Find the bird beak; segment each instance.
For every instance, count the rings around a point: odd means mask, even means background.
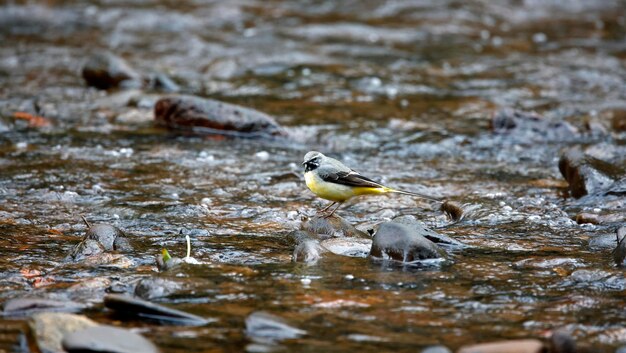
[[[301,165],[303,166],[307,164],[306,160],[305,163],[304,161]]]

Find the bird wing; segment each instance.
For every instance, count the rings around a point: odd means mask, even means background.
[[[384,186],[368,178],[363,176],[356,172],[351,170],[349,171],[339,171],[335,169],[326,169],[320,168],[319,174],[322,179],[327,182],[349,186],[360,187],[384,188]]]

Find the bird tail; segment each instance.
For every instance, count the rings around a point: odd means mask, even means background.
[[[432,201],[438,202],[442,202],[442,200],[435,197],[419,193],[417,193],[405,191],[389,188],[387,188],[387,192],[397,193],[407,195],[419,197],[425,199]]]

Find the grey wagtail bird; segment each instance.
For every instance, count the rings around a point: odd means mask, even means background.
[[[332,201],[332,203],[319,212],[324,213],[334,205],[338,203],[338,206],[324,217],[331,217],[341,204],[355,196],[390,193],[396,193],[420,197],[428,200],[441,202],[433,197],[417,193],[398,190],[385,186],[362,175],[348,167],[338,160],[328,157],[321,153],[316,151],[309,151],[304,157],[304,174],[307,187],[315,194],[324,199]]]

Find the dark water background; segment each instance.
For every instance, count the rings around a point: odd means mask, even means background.
[[[581,127],[590,120],[605,124],[612,110],[626,108],[626,4],[622,1],[188,1],[77,1],[5,2],[0,8],[0,300],[24,296],[68,297],[97,304],[88,315],[106,323],[111,321],[98,307],[106,287],[157,275],[153,259],[163,246],[181,257],[185,250],[183,238],[174,236],[181,230],[192,238],[192,256],[206,264],[159,275],[184,284],[184,289],[161,302],[218,320],[204,327],[172,327],[133,322],[122,325],[139,327],[166,352],[260,350],[244,336],[244,319],[251,311],[264,310],[286,318],[308,335],[275,344],[293,352],[414,352],[418,347],[441,343],[452,348],[478,341],[544,336],[557,327],[570,328],[578,340],[608,352],[626,341],[624,271],[614,266],[609,249],[592,249],[588,239],[614,234],[614,226],[577,225],[571,218],[579,211],[604,212],[624,204],[614,198],[571,199],[556,165],[563,149],[575,145],[624,145],[624,134],[584,134],[564,140],[493,135],[488,121],[495,110],[507,106],[536,112]],[[424,269],[383,264],[363,258],[331,257],[314,266],[292,263],[286,233],[299,227],[300,218],[326,204],[305,189],[299,162],[308,149],[318,149],[339,158],[369,176],[399,188],[426,192],[475,206],[475,211],[462,222],[450,223],[434,204],[398,195],[365,198],[338,212],[363,230],[401,214],[411,214],[440,231],[477,248],[452,254],[453,262],[440,268]],[[163,93],[140,89],[101,91],[86,86],[79,72],[88,55],[107,50],[115,52],[144,74],[165,73],[180,85],[183,93],[211,97],[257,109],[272,115],[298,138],[292,143],[177,135],[152,126],[152,105]],[[112,223],[128,232],[138,249],[129,256],[136,266],[121,269],[83,268],[61,262],[86,231],[79,214],[94,222]],[[53,126],[33,129],[12,116],[19,110],[47,117]],[[37,282],[19,271],[41,270]]]

